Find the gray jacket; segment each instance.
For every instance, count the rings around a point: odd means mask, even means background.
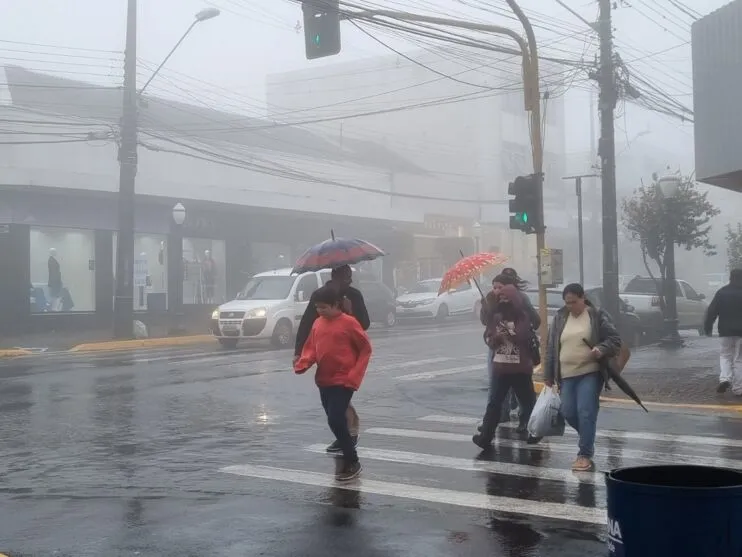
[[[589,304],[587,308],[591,319],[592,331],[590,342],[601,349],[605,357],[601,360],[602,364],[600,370],[606,384],[608,382],[607,363],[610,359],[618,354],[621,344],[621,338],[609,314],[601,309],[597,309]],[[557,312],[549,329],[547,340],[546,356],[544,360],[543,374],[545,381],[549,381],[557,384],[561,382],[560,357],[559,358],[560,341],[568,316],[568,309],[564,307]]]

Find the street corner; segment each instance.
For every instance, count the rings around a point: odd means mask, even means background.
[[[5,359],[16,358],[20,357],[29,356],[33,354],[33,352],[25,349],[15,348],[10,349],[0,349],[0,359]],[[0,557],[4,557],[1,553]]]
[[[151,348],[164,348],[195,345],[211,343],[215,342],[213,336],[209,335],[192,335],[188,336],[165,337],[127,340],[118,340],[88,343],[78,344],[68,351],[77,353],[96,352],[107,352],[133,350]]]

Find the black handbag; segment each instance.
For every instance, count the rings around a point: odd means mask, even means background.
[[[538,336],[536,331],[532,331],[529,340],[529,351],[533,365],[537,366],[541,364],[540,343]]]

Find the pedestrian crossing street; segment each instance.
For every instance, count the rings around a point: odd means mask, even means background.
[[[606,520],[604,472],[618,467],[657,464],[686,464],[709,465],[742,469],[742,440],[713,436],[675,435],[642,431],[600,430],[596,439],[595,472],[571,472],[571,464],[577,452],[577,434],[569,428],[563,437],[546,439],[537,445],[528,445],[515,436],[514,424],[501,424],[493,454],[486,459],[472,443],[471,438],[479,421],[475,416],[426,415],[392,427],[373,424],[362,430],[358,450],[364,469],[361,478],[346,484],[336,483],[333,474],[332,457],[325,454],[326,443],[306,443],[294,457],[281,460],[282,467],[267,465],[262,462],[240,463],[224,467],[220,471],[249,483],[240,485],[241,490],[250,489],[250,482],[261,481],[276,484],[271,491],[292,490],[291,486],[302,485],[308,488],[337,488],[397,500],[405,500],[437,506],[441,505],[585,524],[604,525]]]

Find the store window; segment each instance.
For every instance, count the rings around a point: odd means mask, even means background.
[[[141,311],[149,310],[154,311],[165,311],[167,307],[167,239],[165,235],[136,234],[134,245],[134,311]],[[113,272],[115,278],[116,270],[117,244],[117,234],[113,233]]]
[[[32,313],[87,311],[95,311],[95,237],[93,231],[61,228],[30,227],[30,300]]]
[[[184,304],[206,304],[211,305],[220,304],[226,301],[226,264],[225,241],[191,238],[183,238],[184,275],[183,280],[183,288]]]

